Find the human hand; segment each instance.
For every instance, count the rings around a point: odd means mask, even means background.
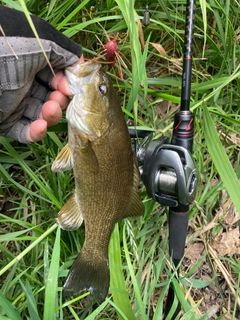
[[[68,88],[68,84],[63,71],[68,66],[84,62],[81,47],[63,35],[42,19],[32,16],[33,21],[50,62],[56,74],[54,77],[41,50],[23,13],[0,5],[1,26],[6,36],[6,38],[0,34],[0,135],[7,136],[24,143],[42,140],[41,139],[46,135],[47,127],[58,123],[62,116],[62,111],[65,110],[69,102],[68,97],[71,93]]]
[[[69,97],[71,93],[68,86],[68,82],[64,74],[64,72],[60,71],[53,77],[49,84],[52,90],[53,90],[49,96],[49,100],[43,104],[39,115],[39,119],[35,120],[28,126],[26,134],[28,142],[33,142],[38,141],[44,138],[47,131],[47,127],[52,126],[56,124],[61,120],[62,116],[62,111],[66,110],[69,103]],[[78,62],[83,64],[84,60],[82,55]]]

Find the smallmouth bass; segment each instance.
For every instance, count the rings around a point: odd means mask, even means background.
[[[66,74],[73,97],[67,109],[66,115],[68,122],[68,143],[58,155],[52,166],[52,171],[63,171],[73,168],[75,183],[75,191],[67,202],[58,213],[57,221],[60,227],[66,230],[77,230],[84,220],[85,226],[85,240],[81,250],[70,270],[63,288],[64,295],[69,296],[79,294],[84,291],[90,291],[94,298],[100,301],[104,300],[108,292],[109,284],[108,251],[108,244],[114,225],[119,220],[127,217],[143,215],[144,208],[138,193],[140,178],[126,123],[114,89],[109,78],[99,64],[90,61],[66,69]]]

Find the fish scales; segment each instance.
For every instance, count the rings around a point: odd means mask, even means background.
[[[135,156],[132,150],[131,143],[124,117],[113,87],[110,80],[99,64],[90,62],[67,69],[66,73],[73,96],[67,110],[68,130],[68,144],[58,156],[52,166],[53,171],[59,171],[73,168],[75,183],[75,190],[74,194],[58,213],[57,221],[60,227],[69,230],[74,230],[78,228],[84,219],[85,227],[85,240],[80,253],[71,268],[63,288],[65,296],[78,294],[86,290],[90,291],[95,298],[100,301],[104,300],[108,292],[109,284],[108,255],[108,244],[114,225],[118,220],[131,216],[137,216],[143,214],[143,205],[138,194],[139,176]]]

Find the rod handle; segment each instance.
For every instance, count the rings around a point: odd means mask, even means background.
[[[184,255],[185,244],[187,235],[188,222],[189,214],[189,206],[180,204],[179,206],[175,207],[169,208],[169,253],[172,258],[175,265],[176,267],[182,258]]]

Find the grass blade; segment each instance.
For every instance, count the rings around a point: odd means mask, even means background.
[[[6,148],[9,153],[18,163],[23,169],[31,178],[37,185],[53,203],[59,210],[61,208],[61,204],[60,203],[53,194],[41,181],[38,177],[31,169],[26,163],[19,155],[16,151],[11,145],[7,139],[3,137],[0,137],[0,144],[1,144]]]
[[[21,237],[20,236],[28,232],[33,229],[35,228],[33,227],[34,228],[30,228],[25,230],[14,232],[4,234],[0,234],[0,242],[13,241],[21,239]],[[31,240],[34,238],[30,236],[24,236],[26,237],[22,237],[22,239],[27,240]]]
[[[55,310],[56,299],[58,284],[58,273],[59,269],[60,251],[60,234],[61,232],[59,227],[57,230],[55,242],[53,250],[51,263],[50,265],[48,277],[46,285],[45,296],[44,309],[44,313],[43,320],[52,320],[56,319]]]
[[[50,228],[36,240],[32,243],[24,250],[9,263],[3,268],[0,271],[0,276],[6,272],[9,269],[16,263],[20,260],[29,252],[39,243],[49,234],[57,228],[57,224],[55,224]]]
[[[204,56],[206,42],[207,40],[207,17],[206,2],[205,0],[201,0],[199,1],[201,8],[203,20],[203,24],[204,38],[203,55]]]
[[[128,320],[134,320],[136,319],[133,312],[126,288],[122,267],[121,252],[120,241],[118,224],[116,224],[110,240],[109,247],[109,255],[110,277],[110,285],[114,303],[127,317]],[[122,319],[122,318],[119,313],[119,318]]]
[[[98,316],[102,310],[106,307],[109,302],[109,299],[107,299],[99,306],[86,318],[84,319],[87,320],[95,320],[96,318],[96,316]]]
[[[139,311],[141,315],[141,319],[143,320],[147,320],[147,316],[145,312],[145,306],[142,300],[141,295],[140,288],[138,284],[136,276],[134,272],[133,267],[130,256],[127,246],[126,233],[125,227],[124,225],[123,234],[123,241],[124,249],[126,257],[128,267],[129,271],[132,281],[136,298],[136,302],[138,303]]]
[[[209,113],[208,109],[205,105],[203,108],[203,113],[204,131],[209,153],[210,153],[214,164],[228,192],[234,204],[240,213],[240,184],[229,160],[227,156],[224,148],[219,138],[219,134],[217,132]]]
[[[32,289],[28,281],[26,281],[26,285],[25,287],[21,280],[20,282],[27,299],[28,304],[28,308],[31,320],[40,320],[40,318],[38,314],[37,306],[36,301],[33,294]]]
[[[147,78],[145,64],[147,52],[147,47],[145,45],[144,54],[142,54],[140,43],[138,35],[138,24],[136,21],[137,16],[134,7],[135,0],[129,1],[116,0],[117,3],[121,11],[129,32],[130,43],[132,44],[131,48],[132,48],[131,52],[132,74],[132,83],[133,83],[127,108],[130,112],[133,106],[135,122],[137,118],[138,97],[140,85],[143,83],[146,90],[147,84]]]
[[[17,320],[21,320],[22,319],[20,315],[16,309],[14,307],[5,297],[0,290],[0,295],[1,307],[4,311],[7,316],[11,319]]]
[[[37,40],[45,58],[53,75],[55,75],[52,67],[45,51],[43,47],[40,39],[37,32],[30,15],[28,11],[27,7],[24,1],[25,0],[19,0],[20,3],[22,7],[22,9],[34,34]]]

